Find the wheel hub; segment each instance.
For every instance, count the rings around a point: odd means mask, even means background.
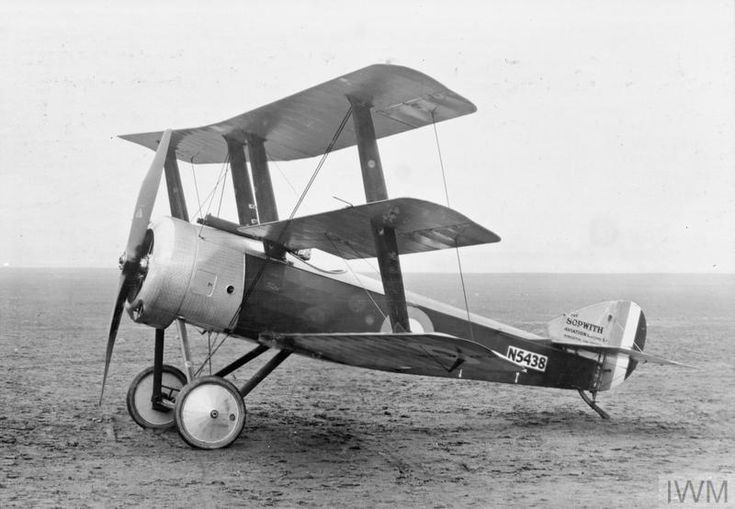
[[[239,390],[230,382],[222,378],[214,376],[205,376],[194,380],[185,386],[181,393],[177,398],[175,411],[176,425],[182,437],[186,442],[195,447],[206,449],[215,449],[228,446],[238,437],[244,426],[246,410]]]

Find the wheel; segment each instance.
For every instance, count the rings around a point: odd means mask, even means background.
[[[140,426],[147,429],[167,429],[173,427],[175,423],[173,411],[168,409],[164,411],[153,408],[151,399],[153,391],[153,366],[150,366],[137,375],[131,383],[126,398],[128,411],[133,420]],[[182,371],[170,365],[163,365],[162,382],[162,398],[173,403],[181,389],[186,383],[186,377]]]
[[[246,409],[243,399],[238,390],[232,383],[223,378],[215,376],[205,376],[194,380],[185,386],[177,398],[175,409],[175,417],[177,429],[184,441],[193,447],[204,449],[217,449],[226,447],[236,440],[244,427],[246,415]]]

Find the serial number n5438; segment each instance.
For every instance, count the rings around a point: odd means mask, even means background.
[[[542,355],[527,351],[523,349],[511,346],[508,347],[507,357],[514,362],[528,368],[543,372],[545,371],[548,361],[547,356]]]

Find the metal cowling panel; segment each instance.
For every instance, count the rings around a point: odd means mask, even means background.
[[[128,311],[134,320],[159,328],[165,328],[177,317],[188,286],[195,260],[196,234],[191,224],[167,217],[158,221],[152,226],[153,234],[153,249],[150,256],[147,272],[140,291],[136,297],[128,306]]]
[[[232,329],[242,301],[245,269],[245,256],[243,250],[229,246],[226,238],[229,234],[207,228],[196,240],[196,258],[187,289],[179,312],[186,317],[188,322],[208,329],[227,330]]]

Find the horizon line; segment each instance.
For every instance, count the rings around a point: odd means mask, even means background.
[[[643,271],[609,271],[605,272],[595,271],[545,271],[541,270],[513,271],[465,271],[464,274],[495,274],[510,275],[514,274],[521,275],[529,274],[548,275],[558,274],[562,275],[724,275],[735,275],[735,271],[663,271],[659,272]],[[1,265],[0,270],[94,270],[119,271],[118,267],[84,266],[67,266],[33,265],[24,266],[18,265]],[[406,270],[402,274],[445,274],[450,275],[457,274],[457,271],[418,271]],[[366,272],[358,272],[362,274],[373,274]]]

